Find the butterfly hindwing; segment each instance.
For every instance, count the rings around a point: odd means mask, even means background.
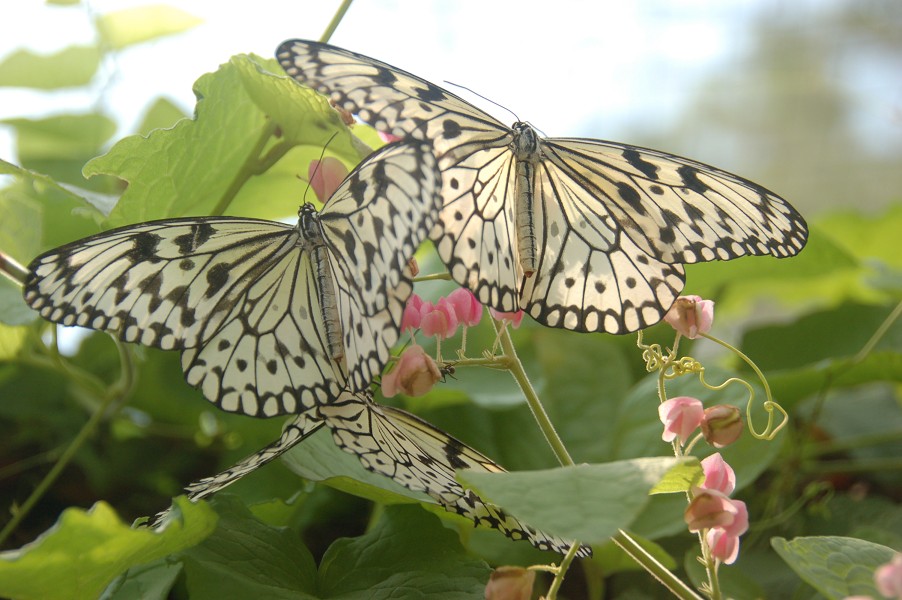
[[[276,54],[287,74],[331,97],[337,105],[384,132],[428,139],[434,143],[443,177],[444,206],[431,236],[454,281],[471,289],[480,301],[504,312],[523,308],[541,324],[575,330],[626,333],[658,322],[684,286],[683,264],[765,254],[784,257],[799,253],[807,240],[807,227],[802,217],[783,199],[753,182],[698,162],[654,150],[600,140],[567,138],[540,138],[531,126],[519,121],[510,128],[454,94],[402,70],[363,55],[316,42],[291,39],[280,46]]]
[[[426,493],[446,509],[469,519],[476,525],[496,529],[515,540],[526,540],[538,548],[565,554],[573,544],[536,530],[506,513],[503,509],[485,501],[474,492],[463,487],[455,478],[456,469],[472,469],[485,472],[504,472],[503,468],[469,446],[406,411],[376,404],[367,395],[347,395],[319,410],[332,432],[335,443],[348,452],[356,454],[366,469],[386,476],[412,490]],[[591,556],[591,548],[581,547],[577,556]]]

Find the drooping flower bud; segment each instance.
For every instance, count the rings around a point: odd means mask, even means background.
[[[731,494],[735,488],[735,484],[736,480],[734,471],[723,459],[719,453],[715,453],[702,460],[701,463],[705,476],[704,482],[700,486],[706,489],[718,491],[726,495]]]
[[[381,386],[383,394],[386,398],[402,393],[409,396],[421,396],[428,392],[442,378],[441,373],[433,359],[427,355],[421,346],[413,344],[404,351],[392,370],[382,377]]]
[[[681,444],[685,444],[689,437],[700,425],[704,415],[704,409],[701,401],[695,398],[685,396],[681,396],[667,400],[659,405],[659,417],[665,427],[662,437],[665,442],[670,442],[679,437]]]
[[[436,336],[440,340],[450,338],[456,333],[458,326],[458,319],[453,305],[449,302],[447,298],[442,298],[428,311],[421,311],[422,317],[420,325],[421,331],[428,337]]]
[[[714,302],[710,300],[704,300],[700,296],[693,295],[678,297],[664,317],[664,321],[671,325],[678,333],[690,339],[695,339],[700,334],[709,332],[713,323]]]
[[[513,312],[506,312],[498,311],[490,307],[489,311],[491,316],[496,320],[506,322],[516,329],[521,325],[524,313],[520,310]]]
[[[454,307],[457,318],[460,324],[466,327],[470,327],[478,325],[481,320],[483,313],[483,307],[469,289],[463,288],[458,288],[449,294],[447,297],[448,302]]]
[[[308,178],[311,187],[320,201],[324,202],[329,199],[343,181],[348,174],[348,169],[339,159],[327,156],[322,160],[315,160],[311,161],[308,171]]]
[[[902,599],[902,554],[898,553],[894,555],[891,561],[877,568],[874,575],[875,584],[878,590],[884,597],[898,599]]]
[[[500,566],[493,571],[485,590],[485,600],[529,600],[532,596],[532,592],[535,579],[535,572],[521,567],[507,566]]]
[[[724,447],[734,442],[740,437],[744,427],[739,408],[729,405],[716,405],[705,410],[701,425],[703,434],[707,442],[718,448]]]
[[[696,493],[684,513],[684,519],[688,526],[689,531],[693,532],[714,527],[726,528],[732,525],[738,512],[733,500],[718,491],[697,488]]]

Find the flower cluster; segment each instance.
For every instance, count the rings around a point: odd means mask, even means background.
[[[718,452],[701,461],[705,477],[701,485],[692,489],[691,500],[683,516],[690,532],[701,532],[711,557],[725,564],[732,564],[738,556],[739,537],[748,530],[748,512],[745,502],[729,498],[735,487],[735,473]],[[664,425],[662,439],[667,442],[679,441],[678,453],[690,450],[694,442],[686,447],[688,439],[699,429],[705,440],[716,448],[721,448],[736,441],[742,433],[743,425],[739,408],[728,405],[717,405],[705,409],[701,401],[688,395],[665,400],[659,406],[659,417]],[[664,319],[681,335],[693,339],[710,331],[713,321],[713,302],[695,296],[679,297]]]
[[[428,337],[435,337],[439,342],[454,336],[461,326],[466,336],[466,328],[478,325],[483,317],[483,307],[469,289],[459,288],[434,303],[424,300],[418,294],[413,294],[406,304],[402,315],[401,332],[409,331],[412,337],[416,329]],[[382,389],[384,397],[390,397],[402,392],[409,396],[419,396],[428,392],[434,384],[442,378],[438,363],[426,354],[422,347],[414,342],[404,350],[393,369],[382,378]],[[515,327],[519,326],[523,316],[522,310],[515,313],[501,313],[490,309],[493,318]]]
[[[748,514],[746,504],[742,501],[731,499],[729,495],[735,487],[735,475],[732,469],[723,459],[718,452],[701,461],[705,475],[705,479],[701,486],[693,489],[693,497],[684,514],[684,518],[691,532],[704,531],[705,541],[711,553],[712,557],[726,564],[731,564],[737,559],[739,548],[739,536],[748,530]]]

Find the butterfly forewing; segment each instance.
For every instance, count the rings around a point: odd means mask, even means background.
[[[807,240],[807,229],[799,214],[783,199],[755,183],[708,165],[658,151],[596,140],[554,138],[542,141],[542,152],[547,162],[553,163],[560,175],[582,183],[578,200],[599,214],[611,215],[621,230],[645,252],[666,263],[691,263],[714,260],[726,260],[742,256],[771,254],[780,257],[798,254]]]
[[[299,227],[266,221],[225,217],[175,219],[130,226],[81,240],[44,254],[33,261],[24,294],[26,301],[49,320],[110,331],[122,339],[165,349],[181,349],[186,380],[223,409],[263,417],[294,413],[335,398],[346,387],[362,391],[382,369],[398,336],[403,303],[411,293],[410,279],[403,272],[407,262],[436,220],[440,176],[428,143],[415,141],[393,143],[377,152],[353,173],[325,205],[322,229],[312,206],[302,207]]]
[[[752,182],[707,165],[654,150],[598,140],[553,138],[522,144],[524,134],[531,140],[537,134],[527,123],[517,122],[511,129],[453,94],[400,69],[362,55],[316,42],[289,40],[276,53],[285,71],[304,85],[314,87],[369,124],[397,135],[424,137],[434,142],[443,176],[442,193],[445,203],[432,237],[454,280],[474,291],[480,301],[504,312],[523,308],[542,324],[581,331],[626,333],[652,324],[661,318],[684,285],[681,264],[759,254],[783,257],[799,253],[808,237],[803,218],[783,199]],[[517,167],[529,176],[512,184]]]

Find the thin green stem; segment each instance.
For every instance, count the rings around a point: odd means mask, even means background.
[[[18,285],[23,286],[28,276],[28,270],[14,259],[0,250],[0,274],[5,276]]]
[[[270,164],[274,162],[273,157],[268,155],[261,160],[261,156],[265,148],[274,134],[277,126],[272,120],[268,120],[255,145],[249,152],[245,161],[217,203],[211,211],[211,215],[218,216],[223,215],[244,185],[249,179],[261,172],[261,163]],[[280,143],[276,148],[281,148],[282,153],[286,152],[290,147]]]
[[[711,600],[721,600],[722,596],[719,584],[718,569],[718,565],[717,560],[713,557],[706,541],[704,530],[698,532],[698,536],[702,555],[702,561],[708,575],[708,587],[707,592]]]
[[[563,559],[560,566],[554,570],[555,576],[545,596],[547,600],[556,600],[558,592],[564,580],[564,575],[568,570],[576,556],[580,546],[578,543],[574,543]]]
[[[412,280],[416,283],[417,282],[437,281],[438,280],[450,281],[451,277],[449,273],[437,273],[416,277]]]
[[[324,43],[328,42],[350,6],[353,0],[344,0],[338,9],[321,37],[319,41]]]
[[[877,329],[868,341],[856,355],[853,359],[852,364],[855,364],[861,361],[876,347],[877,343],[881,340],[892,325],[902,314],[902,302],[900,302],[891,313]]]
[[[703,600],[700,596],[661,564],[652,556],[633,538],[625,530],[621,530],[611,539],[615,544],[669,590],[676,597],[685,600]]]
[[[525,396],[529,407],[541,430],[562,466],[573,466],[574,462],[555,429],[542,404],[528,378],[522,364],[517,355],[507,328],[501,326],[500,335],[501,345],[504,352],[510,361],[509,369]]]

